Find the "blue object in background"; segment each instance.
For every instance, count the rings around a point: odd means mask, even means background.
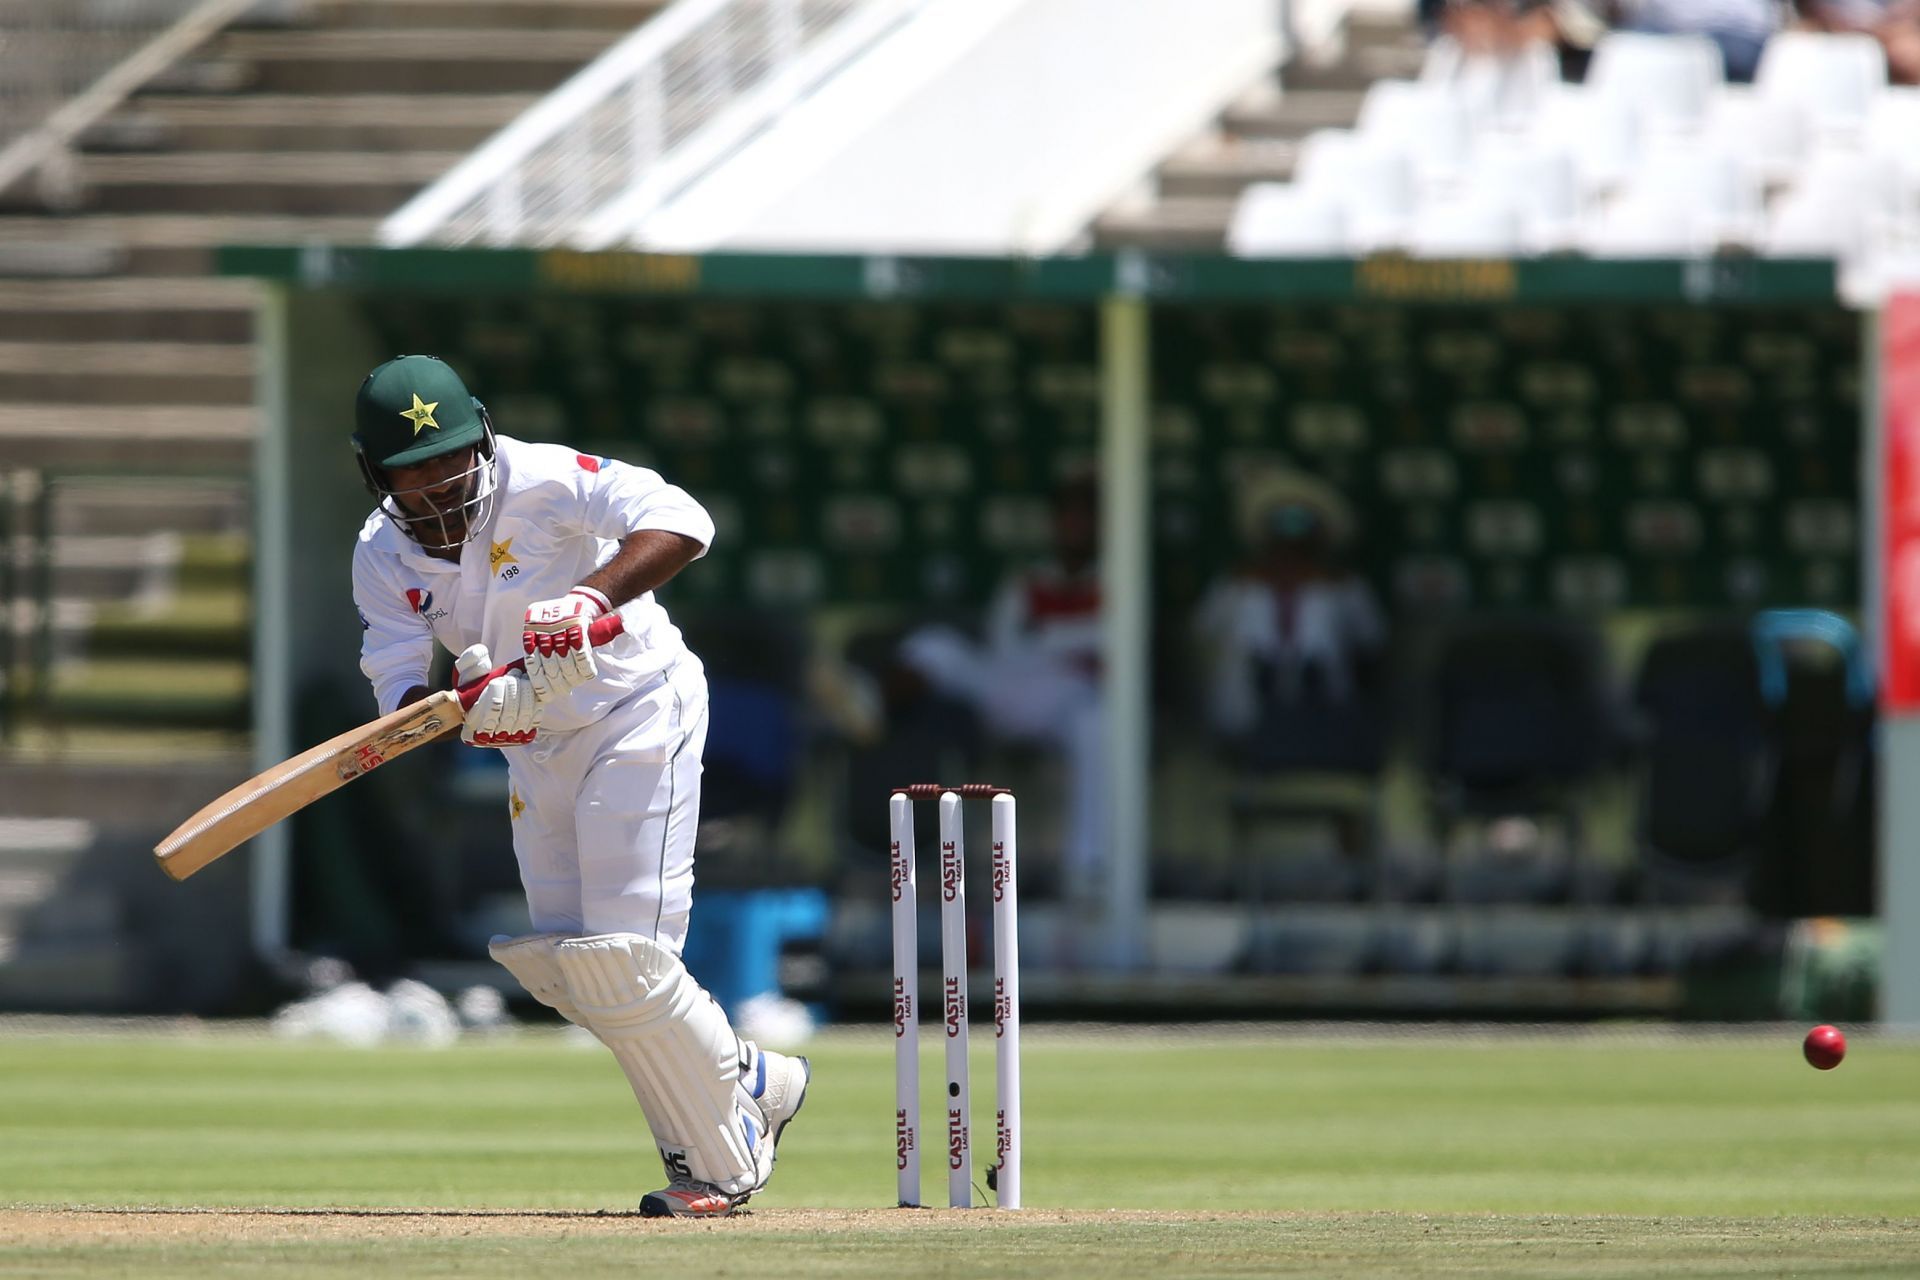
[[[690,972],[719,1002],[732,1018],[751,997],[779,992],[779,959],[783,945],[793,941],[818,941],[824,937],[830,917],[829,896],[819,888],[778,888],[770,889],[698,891],[683,957]],[[811,1009],[817,1020],[822,1011]]]

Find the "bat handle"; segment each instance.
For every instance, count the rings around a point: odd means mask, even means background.
[[[503,665],[460,686],[455,691],[463,710],[470,710],[480,693],[490,681],[507,673],[526,669],[524,657]],[[588,627],[588,636],[592,646],[599,647],[625,633],[624,617],[616,610],[597,619]]]

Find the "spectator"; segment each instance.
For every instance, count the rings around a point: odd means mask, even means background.
[[[1276,748],[1283,757],[1270,763],[1299,767],[1355,765],[1378,750],[1375,718],[1361,710],[1387,636],[1382,613],[1370,587],[1340,561],[1338,550],[1345,519],[1337,497],[1297,486],[1286,476],[1253,497],[1246,517],[1252,552],[1242,570],[1214,586],[1201,603],[1195,625],[1207,675],[1209,725],[1250,759]]]
[[[1898,85],[1920,85],[1920,0],[1797,0],[1797,24],[1808,30],[1835,33],[1864,33],[1872,35],[1880,42],[1886,55],[1889,80]]]
[[[1721,50],[1726,79],[1736,83],[1752,82],[1765,42],[1779,28],[1779,12],[1774,0],[1625,0],[1618,26],[1625,30],[1655,34],[1703,35],[1713,40]]]
[[[1011,576],[999,589],[986,620],[984,643],[977,643],[951,627],[927,627],[910,634],[902,644],[900,660],[940,693],[972,707],[989,735],[1007,741],[1038,743],[1060,752],[1068,773],[1066,839],[1062,867],[1063,893],[1089,899],[1096,894],[1105,862],[1104,713],[1101,698],[1101,633],[1097,490],[1090,480],[1064,484],[1053,497],[1052,558]]]
[[[1595,43],[1608,27],[1602,13],[1584,0],[1422,0],[1420,15],[1430,30],[1450,36],[1457,46],[1464,65],[1511,63],[1532,46],[1543,46],[1551,50],[1564,80],[1582,80]]]

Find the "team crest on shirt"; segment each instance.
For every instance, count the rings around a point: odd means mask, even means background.
[[[503,582],[519,575],[517,558],[510,554],[513,540],[511,537],[503,541],[490,544],[490,568]]]

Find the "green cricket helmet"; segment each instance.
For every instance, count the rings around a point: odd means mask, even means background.
[[[496,493],[495,441],[489,414],[450,366],[433,356],[405,355],[379,365],[363,380],[356,397],[353,445],[363,477],[385,513],[419,544],[431,550],[449,550],[471,540],[487,522]],[[389,471],[409,467],[463,451],[471,458],[471,466],[415,488],[395,488]]]

